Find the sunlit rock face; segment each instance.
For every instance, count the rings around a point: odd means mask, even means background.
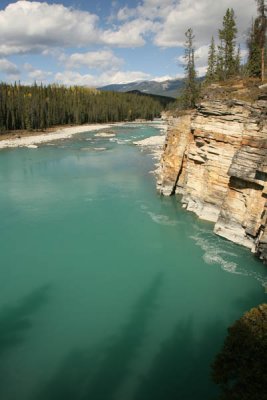
[[[267,230],[266,226],[267,212],[267,101],[266,97],[263,93],[260,99],[252,102],[232,99],[217,99],[206,97],[199,105],[196,111],[170,120],[160,167],[158,171],[158,189],[163,195],[181,194],[184,207],[194,212],[201,218],[215,223],[214,230],[217,234],[247,247],[258,254],[261,259],[267,260]]]

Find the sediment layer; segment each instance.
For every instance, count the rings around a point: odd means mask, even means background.
[[[263,93],[258,100],[251,102],[234,99],[217,99],[206,97],[199,105],[195,111],[170,120],[158,175],[158,189],[164,195],[181,194],[184,207],[196,213],[200,218],[214,222],[214,232],[219,235],[249,248],[263,260],[267,261],[267,126],[266,118],[267,114],[267,98]]]

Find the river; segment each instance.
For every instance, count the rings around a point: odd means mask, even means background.
[[[248,309],[266,301],[267,269],[248,250],[214,235],[212,231],[212,224],[198,220],[196,216],[183,210],[175,198],[163,198],[156,193],[154,175],[150,173],[154,168],[154,161],[148,151],[142,151],[133,145],[133,141],[158,134],[158,128],[148,125],[128,124],[111,128],[116,136],[102,138],[91,132],[80,133],[69,139],[43,144],[37,149],[8,149],[0,151],[0,261],[0,399],[7,400],[173,400],[215,399],[217,389],[210,379],[210,364],[221,347],[228,327]]]

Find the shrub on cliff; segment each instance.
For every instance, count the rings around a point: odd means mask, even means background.
[[[246,313],[228,329],[228,335],[221,351],[217,356],[212,366],[212,376],[215,383],[219,385],[222,390],[220,400],[267,400],[267,394],[266,390],[267,380],[267,303],[252,309]]]

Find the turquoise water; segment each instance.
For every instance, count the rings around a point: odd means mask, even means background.
[[[217,391],[210,379],[210,363],[220,348],[227,329],[244,311],[266,300],[264,285],[267,279],[267,270],[249,251],[215,236],[211,224],[199,221],[193,214],[183,211],[175,198],[163,198],[156,193],[154,177],[151,173],[154,161],[147,151],[142,151],[131,143],[136,139],[158,134],[156,127],[137,125],[111,128],[117,134],[115,138],[100,138],[89,132],[77,135],[71,139],[43,145],[37,149],[21,149],[3,150],[0,154],[0,251],[0,398],[4,400],[86,400],[130,400],[215,399]],[[100,152],[94,148],[106,148]]]

